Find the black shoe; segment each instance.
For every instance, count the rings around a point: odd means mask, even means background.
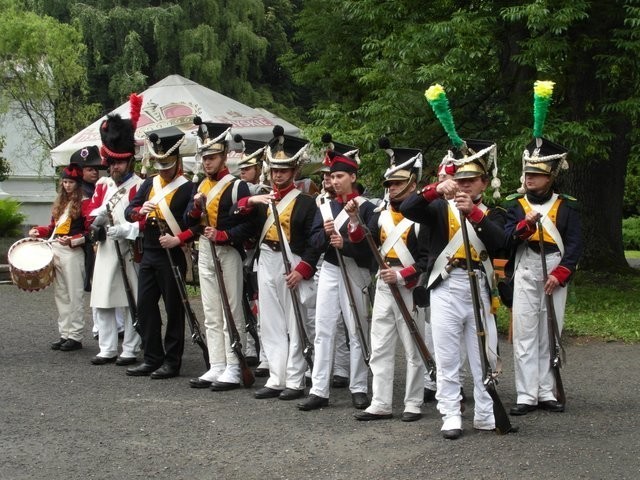
[[[561,403],[555,400],[549,400],[547,401],[542,401],[538,403],[538,407],[541,409],[552,412],[564,412],[565,408],[564,404]]]
[[[434,401],[435,399],[436,392],[437,391],[426,388],[424,388],[424,397],[423,399],[424,403],[428,403]]]
[[[210,386],[210,390],[215,391],[228,391],[239,388],[241,386],[240,383],[234,383],[217,381],[213,381]]]
[[[517,404],[511,408],[509,413],[513,416],[518,416],[525,415],[530,412],[534,411],[538,408],[537,405],[519,404]]]
[[[268,377],[269,375],[269,369],[267,368],[256,368],[254,372],[255,377]]]
[[[67,339],[61,338],[59,340],[50,344],[50,348],[53,350],[60,350],[61,346],[67,341]]]
[[[454,440],[459,438],[462,434],[462,430],[460,429],[453,429],[449,430],[443,430],[442,433],[443,437],[446,439]]]
[[[115,362],[116,365],[121,366],[131,365],[136,363],[138,358],[134,357],[126,357],[118,356]]]
[[[248,366],[253,367],[257,366],[259,363],[259,361],[257,357],[255,356],[246,356],[245,358]]]
[[[304,396],[304,390],[293,389],[289,388],[285,388],[277,397],[281,400],[292,400],[300,398]]]
[[[117,358],[116,356],[112,357],[104,357],[96,356],[91,359],[91,363],[94,365],[104,365],[106,364],[115,362]]]
[[[257,399],[263,399],[274,398],[279,397],[283,390],[275,389],[268,387],[263,387],[255,391],[254,397]]]
[[[335,388],[344,388],[348,387],[350,382],[349,378],[342,376],[338,375],[334,375],[332,381],[332,387]]]
[[[212,383],[211,381],[203,380],[199,378],[191,378],[189,381],[190,387],[193,388],[201,389],[208,388],[210,387]]]
[[[72,351],[82,349],[82,343],[78,341],[71,339],[67,339],[60,347],[61,352],[62,351]]]
[[[369,398],[368,397],[366,393],[359,392],[357,393],[352,393],[352,403],[354,407],[354,408],[363,410],[367,408],[370,404]]]
[[[375,414],[364,411],[360,412],[353,413],[356,420],[363,421],[371,421],[387,419],[393,418],[391,413],[385,414]]]
[[[406,422],[413,422],[421,419],[422,418],[422,414],[421,413],[409,412],[403,412],[401,417],[401,421]]]
[[[153,365],[144,362],[136,367],[131,367],[126,370],[126,375],[131,376],[148,376],[159,368],[157,366]]]
[[[179,376],[179,368],[177,367],[171,366],[167,364],[164,364],[156,370],[151,373],[150,376],[153,379],[166,379],[175,377]]]
[[[309,411],[319,409],[328,406],[329,400],[330,399],[317,396],[311,393],[304,402],[297,404],[297,409],[304,411]]]

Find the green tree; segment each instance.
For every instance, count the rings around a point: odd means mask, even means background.
[[[297,23],[297,38],[321,63],[290,61],[294,78],[305,86],[320,85],[312,114],[315,126],[329,127],[365,147],[365,170],[381,172],[380,156],[366,156],[366,150],[372,151],[375,138],[386,132],[394,145],[423,147],[427,166],[437,164],[449,143],[424,99],[424,89],[435,82],[443,84],[449,94],[459,133],[464,137],[493,139],[498,142],[503,191],[512,191],[518,186],[521,168],[520,155],[531,137],[532,115],[532,85],[538,78],[557,82],[554,102],[544,135],[570,147],[572,168],[565,177],[564,190],[576,195],[583,205],[586,249],[582,266],[589,269],[608,269],[625,266],[621,238],[622,203],[627,162],[638,155],[630,146],[637,144],[639,107],[638,62],[640,11],[637,0],[616,1],[537,0],[525,2],[483,1],[453,1],[423,2],[416,0],[383,1],[369,0],[331,2],[331,16],[316,15],[323,2],[306,1]],[[342,32],[341,27],[353,25],[348,39],[323,38],[322,32]],[[330,66],[331,58],[342,59],[339,72]],[[348,84],[339,78],[347,72],[354,76]]]
[[[18,2],[11,0],[0,0],[3,13],[0,19],[0,91],[3,101],[19,108],[22,113],[28,117],[37,133],[39,141],[48,149],[52,148],[62,139],[73,133],[96,115],[96,106],[87,101],[86,72],[83,61],[84,49],[79,32],[70,26],[62,24],[52,18],[22,10]]]
[[[0,135],[0,182],[5,181],[11,173],[11,167],[7,159],[2,156],[1,155],[4,149],[5,141],[5,137]]]

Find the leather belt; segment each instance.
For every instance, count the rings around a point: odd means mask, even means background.
[[[270,240],[263,240],[263,244],[269,247],[272,251],[276,252],[280,252],[281,250],[280,244],[278,241]]]
[[[465,259],[455,258],[448,264],[453,268],[457,268],[465,270],[467,270],[467,263]],[[477,270],[481,269],[481,263],[476,261],[471,261],[471,269],[473,270]]]
[[[403,267],[403,265],[399,258],[392,257],[385,257],[384,262],[390,267]]]
[[[559,252],[559,249],[557,245],[548,243],[545,242],[544,246],[545,248],[545,255],[547,255],[551,253]],[[530,241],[528,243],[528,247],[533,251],[539,254],[540,254],[540,246],[538,242],[534,242]]]

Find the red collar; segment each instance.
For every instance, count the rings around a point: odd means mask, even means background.
[[[361,195],[358,193],[360,192],[354,191],[352,193],[347,196],[346,201],[343,202],[342,197],[340,196],[336,196],[335,199],[338,203],[342,204],[345,203],[345,204],[349,201]]]
[[[276,190],[274,187],[274,192],[276,193],[277,199],[278,200],[280,200],[290,192],[296,188],[295,184],[293,181],[290,185],[283,189]]]
[[[229,169],[225,166],[220,170],[210,177],[213,181],[219,181],[223,178],[228,174],[229,174]]]

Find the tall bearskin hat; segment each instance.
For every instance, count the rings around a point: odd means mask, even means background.
[[[109,114],[100,126],[100,132],[102,144],[100,151],[102,159],[103,165],[108,165],[109,161],[118,160],[125,160],[129,159],[135,155],[135,140],[134,135],[140,115],[143,97],[134,93],[129,96],[130,110],[130,119],[124,119],[118,114]]]
[[[501,183],[498,177],[497,156],[497,146],[493,141],[471,139],[463,140],[457,133],[450,109],[449,102],[443,87],[437,83],[426,89],[425,97],[448,136],[452,144],[442,162],[454,165],[456,170],[454,174],[455,179],[476,177],[492,173],[493,178],[490,184],[494,190],[493,198],[500,198],[499,188]]]

